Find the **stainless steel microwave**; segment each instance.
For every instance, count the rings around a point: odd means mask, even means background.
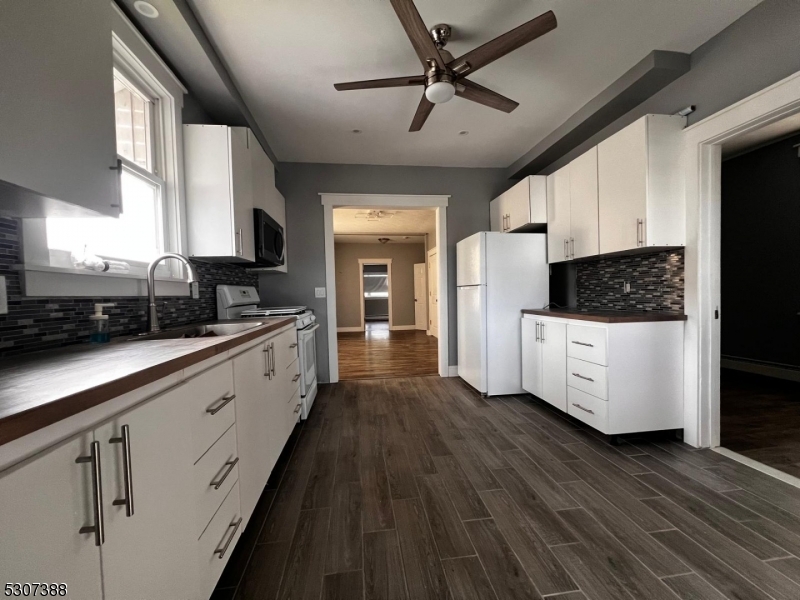
[[[267,214],[264,210],[256,208],[254,212],[255,239],[255,262],[257,267],[275,267],[284,265],[285,255],[285,243],[283,227]]]

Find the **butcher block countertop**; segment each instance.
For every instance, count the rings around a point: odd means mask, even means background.
[[[534,315],[606,323],[628,323],[674,321],[683,321],[687,319],[686,315],[678,313],[647,311],[588,311],[572,308],[565,309],[523,309],[521,313]]]
[[[294,322],[294,317],[257,319],[263,324],[233,335],[182,339],[134,340],[123,338],[101,345],[81,344],[57,350],[33,353],[16,358],[4,359],[0,363],[0,445],[4,444],[107,401],[132,391],[284,327]],[[247,322],[239,319],[236,323]]]

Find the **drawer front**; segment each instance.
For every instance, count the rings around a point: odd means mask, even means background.
[[[195,462],[212,446],[235,421],[235,414],[234,403],[230,400],[234,393],[232,363],[227,361],[215,367],[190,380],[186,384],[186,397],[191,399],[193,451],[193,458]]]
[[[199,569],[201,580],[201,597],[206,598],[210,597],[213,592],[217,582],[242,533],[243,525],[241,516],[238,481],[231,490],[198,541],[198,553]]]
[[[567,326],[567,352],[568,356],[601,365],[607,365],[607,329],[598,327],[588,327],[570,324]]]
[[[194,499],[197,507],[197,537],[203,532],[222,503],[239,478],[236,427],[232,425],[227,432],[209,449],[195,465],[193,471],[193,476],[195,491]]]
[[[288,439],[292,432],[300,416],[301,406],[301,396],[299,386],[294,393],[286,407],[285,412],[286,418],[283,433],[281,437],[282,443],[282,447]]]
[[[275,355],[275,365],[276,373],[281,373],[291,365],[298,357],[298,342],[296,329],[293,328],[273,338],[269,343],[274,343]]]
[[[603,400],[608,400],[607,383],[607,367],[573,358],[568,358],[567,363],[567,385],[585,392]]]
[[[288,391],[287,397],[288,401],[292,400],[295,393],[299,390],[301,373],[300,372],[300,362],[298,357],[285,371],[286,382],[286,388]]]
[[[596,429],[604,433],[608,432],[608,402],[595,397],[577,389],[569,387],[567,391],[567,409],[568,414]]]

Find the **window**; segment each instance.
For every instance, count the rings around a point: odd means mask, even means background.
[[[385,266],[379,268],[384,272],[367,272],[370,266],[365,264],[365,271],[363,275],[364,279],[364,298],[389,298],[388,279],[388,273]]]

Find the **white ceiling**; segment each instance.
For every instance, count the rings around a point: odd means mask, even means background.
[[[424,236],[400,236],[388,234],[381,235],[355,234],[341,234],[339,235],[334,235],[334,242],[339,243],[380,244],[379,238],[390,238],[390,244],[424,244],[425,240]]]
[[[336,208],[333,212],[333,228],[335,234],[372,234],[379,235],[418,234],[434,234],[436,225],[436,214],[434,209],[414,210],[385,210],[385,212],[394,213],[392,217],[375,220],[369,220],[357,217],[356,214],[368,212],[369,208],[358,209],[342,208]]]
[[[454,35],[447,47],[456,57],[552,8],[559,28],[477,72],[471,79],[521,103],[510,115],[458,98],[436,108],[420,133],[407,132],[422,91],[421,87],[338,92],[332,87],[335,82],[421,74],[421,66],[388,0],[193,0],[197,12],[224,58],[249,107],[280,161],[407,165],[507,167],[654,49],[691,52],[753,7],[760,0],[416,0],[419,11],[427,27],[443,21],[454,27]],[[468,130],[470,135],[458,136],[459,130]]]

